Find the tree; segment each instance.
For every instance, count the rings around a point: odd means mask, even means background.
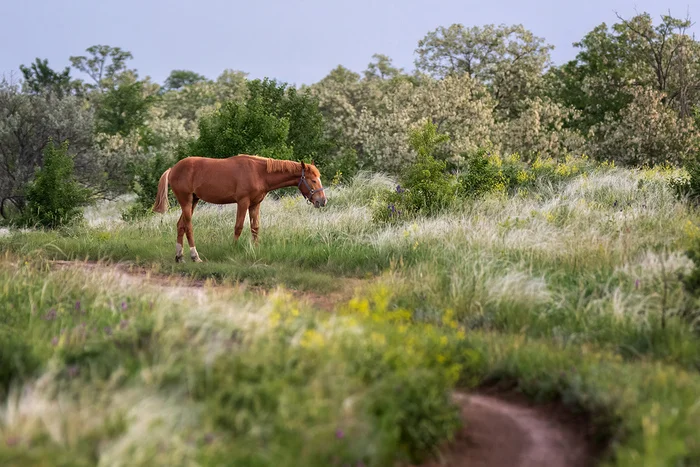
[[[403,74],[403,69],[394,67],[392,61],[388,56],[381,54],[376,54],[372,55],[373,61],[369,64],[367,69],[364,73],[366,79],[370,79],[375,78],[385,80],[395,78]]]
[[[535,36],[521,25],[501,26],[490,25],[468,28],[460,24],[454,24],[446,28],[441,26],[430,32],[420,41],[416,50],[417,58],[415,63],[418,70],[429,74],[436,78],[442,78],[455,74],[465,74],[485,84],[498,103],[496,110],[504,118],[514,118],[521,109],[519,104],[524,98],[536,96],[540,92],[542,84],[542,74],[550,63],[550,52],[554,47],[545,43],[543,39]]]
[[[695,128],[693,119],[679,116],[678,112],[663,103],[665,95],[653,88],[636,86],[626,90],[633,96],[632,103],[622,110],[618,119],[608,115],[605,121],[593,127],[588,144],[590,154],[599,159],[611,159],[620,165],[635,166],[660,164],[666,162],[677,164],[685,162],[688,158],[697,155],[700,151],[700,132]]]
[[[200,82],[207,81],[206,77],[195,72],[187,70],[173,70],[165,81],[164,86],[164,90],[178,90],[186,86],[189,86]]]
[[[267,113],[281,119],[286,119],[289,123],[289,127],[286,144],[293,152],[294,160],[306,160],[313,159],[318,162],[322,162],[328,143],[324,134],[324,123],[323,116],[320,111],[318,99],[307,90],[299,91],[295,88],[266,78],[262,80],[253,80],[248,82],[248,105],[260,103]]]
[[[71,56],[70,59],[73,67],[86,74],[94,81],[94,84],[87,86],[102,92],[114,86],[121,74],[127,71],[127,61],[134,58],[131,52],[125,51],[118,47],[113,47],[105,45],[95,45],[85,49],[89,56]]]
[[[261,98],[249,99],[246,103],[227,102],[218,110],[210,115],[203,117],[199,123],[199,137],[188,145],[186,152],[180,155],[184,157],[194,154],[207,157],[224,158],[241,154],[249,154],[280,159],[290,158],[294,151],[286,144],[289,131],[289,120],[285,118],[279,118],[269,112]]]
[[[100,98],[96,114],[98,131],[109,134],[118,134],[125,136],[135,130],[143,128],[148,110],[153,102],[152,96],[145,95],[144,82],[136,81],[131,82],[123,80],[114,87],[105,92]]]
[[[449,75],[442,79],[425,78],[417,85],[406,81],[382,98],[381,105],[372,110],[365,108],[361,112],[356,133],[357,143],[360,148],[358,155],[366,165],[370,165],[375,169],[397,174],[416,160],[416,154],[409,144],[408,133],[427,119],[435,124],[438,131],[449,136],[450,141],[436,149],[434,156],[455,165],[461,164],[461,154],[490,143],[498,133],[498,127],[494,119],[494,110],[496,103],[485,87],[467,75]]]
[[[68,66],[61,72],[54,71],[48,64],[48,60],[36,58],[34,62],[28,67],[24,65],[20,65],[20,70],[23,72],[25,89],[34,94],[53,94],[60,98],[71,93],[72,89],[72,84],[70,74],[70,69]]]
[[[50,137],[59,144],[66,140],[72,141],[70,151],[75,158],[76,170],[84,180],[96,184],[100,183],[102,172],[94,161],[93,144],[94,122],[92,111],[84,107],[82,100],[74,96],[69,96],[59,99],[53,95],[44,96],[30,95],[20,93],[17,85],[5,82],[0,84],[0,199],[10,196],[22,195],[26,184],[32,177],[36,166],[41,166],[43,162],[43,151]]]
[[[689,116],[692,112],[693,103],[697,103],[700,95],[700,45],[686,33],[691,21],[676,19],[670,16],[663,16],[660,25],[653,26],[651,17],[645,13],[615,24],[610,28],[604,23],[596,27],[579,42],[573,44],[581,50],[574,60],[551,70],[547,77],[549,95],[564,106],[571,106],[581,112],[581,118],[577,124],[578,129],[586,132],[592,127],[611,118],[618,119],[622,110],[631,103],[633,96],[629,89],[636,86],[649,87],[665,94],[664,102],[674,106],[682,116]]]

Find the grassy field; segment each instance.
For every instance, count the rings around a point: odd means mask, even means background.
[[[202,206],[194,214],[195,240],[204,263],[174,264],[177,210],[126,225],[116,217],[54,232],[12,232],[0,238],[0,458],[2,465],[383,465],[424,460],[455,432],[461,422],[449,396],[451,390],[494,385],[520,391],[533,400],[557,400],[588,415],[606,464],[631,466],[700,465],[700,346],[693,314],[697,301],[682,288],[682,277],[694,267],[684,251],[700,238],[697,214],[668,190],[669,171],[606,169],[514,196],[491,195],[435,217],[385,226],[371,222],[379,190],[394,187],[390,179],[360,176],[346,186],[327,189],[328,207],[316,211],[298,197],[266,201],[262,208],[259,248],[251,246],[249,230],[233,245],[234,207]],[[250,285],[268,292],[206,286],[195,290],[169,287],[123,275],[116,269],[54,268],[52,260],[129,262],[157,274]],[[330,313],[309,297],[343,296]]]

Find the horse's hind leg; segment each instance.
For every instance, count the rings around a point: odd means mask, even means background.
[[[181,206],[182,213],[178,222],[178,230],[176,250],[176,262],[183,262],[183,238],[186,234],[188,243],[190,247],[190,255],[192,260],[196,262],[201,262],[194,243],[193,233],[192,218],[193,210],[199,199],[192,194],[182,195],[175,194]]]
[[[185,214],[181,214],[177,224],[177,234],[176,253],[176,257],[175,259],[178,263],[183,261],[183,240],[186,230],[184,219],[184,215]],[[184,213],[184,208],[182,212]]]
[[[193,235],[193,229],[192,218],[194,210],[200,199],[195,195],[193,195],[193,200],[189,216],[189,219],[186,225],[186,232],[188,243],[190,247],[190,254],[192,261],[197,262],[202,262],[199,256],[195,246]]]

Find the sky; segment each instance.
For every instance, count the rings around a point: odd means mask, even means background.
[[[468,27],[489,24],[521,24],[554,46],[553,61],[560,64],[574,57],[577,51],[572,45],[598,24],[616,22],[615,12],[625,17],[646,11],[656,19],[669,11],[678,18],[689,14],[700,19],[700,3],[688,0],[545,0],[527,1],[505,0],[375,0],[252,0],[240,1],[208,0],[122,0],[115,2],[88,0],[4,0],[0,15],[0,76],[19,71],[19,64],[29,65],[37,57],[46,58],[55,70],[68,66],[70,55],[82,55],[89,46],[99,44],[121,47],[135,55],[129,65],[161,84],[173,69],[189,69],[214,79],[225,69],[243,70],[252,78],[270,77],[295,85],[315,83],[341,64],[357,73],[363,71],[375,53],[389,55],[396,66],[413,71],[417,42],[436,27],[460,23]],[[697,34],[700,30],[696,24],[691,30]]]

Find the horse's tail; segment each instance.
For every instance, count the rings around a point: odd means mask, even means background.
[[[165,213],[169,207],[168,194],[169,174],[171,169],[167,169],[162,175],[159,181],[157,193],[155,202],[152,209],[154,212],[161,213]]]

